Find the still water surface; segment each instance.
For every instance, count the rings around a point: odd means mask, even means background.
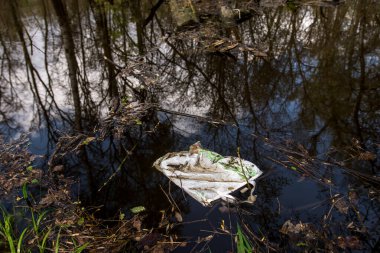
[[[320,230],[326,214],[330,213],[328,238],[333,241],[339,236],[353,235],[346,227],[352,221],[367,228],[367,233],[360,237],[363,242],[362,249],[373,251],[379,239],[379,211],[378,195],[370,195],[379,190],[379,182],[368,183],[353,175],[352,170],[376,178],[380,163],[380,2],[351,0],[339,5],[277,5],[264,1],[251,18],[232,27],[221,24],[211,9],[205,8],[201,26],[179,32],[176,28],[168,4],[162,4],[152,18],[148,18],[154,4],[150,1],[82,1],[64,1],[64,9],[57,9],[50,1],[5,1],[0,11],[0,92],[1,134],[7,138],[17,138],[23,133],[29,133],[31,140],[31,152],[48,158],[59,136],[72,130],[89,133],[105,118],[116,97],[121,97],[126,101],[156,102],[162,110],[153,111],[121,134],[121,138],[109,138],[86,147],[86,159],[73,155],[56,163],[65,165],[68,175],[80,178],[79,195],[87,205],[102,205],[101,216],[109,217],[120,211],[128,213],[130,207],[142,205],[147,208],[147,220],[153,225],[160,221],[160,210],[169,210],[170,204],[160,188],[168,190],[169,184],[166,178],[152,168],[153,161],[168,152],[184,150],[197,141],[220,154],[236,156],[238,147],[242,157],[257,164],[265,173],[257,182],[257,200],[254,206],[245,207],[237,213],[222,212],[224,207],[204,208],[172,184],[171,193],[183,213],[184,224],[177,227],[176,234],[182,239],[195,242],[197,238],[214,234],[223,221],[235,231],[237,222],[245,222],[260,238],[264,237],[275,245],[291,250],[296,250],[279,231],[284,221],[311,223]],[[353,207],[346,214],[331,206],[331,197],[338,193],[348,201],[352,190],[360,196],[355,206],[363,218],[358,219]],[[208,245],[212,252],[226,252],[232,249],[229,235],[216,234]],[[120,172],[98,193],[99,188],[118,168],[127,154],[129,155]],[[211,45],[221,39],[226,43],[216,50]],[[365,151],[375,155],[370,159],[359,159]],[[178,252],[189,252],[195,243],[186,248],[178,248]],[[224,51],[223,47],[238,43],[237,47]],[[302,170],[302,165],[313,171]],[[189,117],[183,114],[195,115],[200,117]]]

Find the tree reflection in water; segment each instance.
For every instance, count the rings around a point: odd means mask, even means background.
[[[51,150],[62,133],[70,132],[90,134],[104,119],[108,110],[134,100],[156,104],[161,108],[206,117],[224,124],[212,124],[195,119],[153,110],[140,122],[123,130],[119,136],[108,133],[105,139],[83,147],[77,152],[53,162],[66,165],[67,173],[81,177],[81,193],[89,205],[104,204],[103,216],[111,215],[120,208],[143,204],[148,205],[152,224],[158,222],[159,216],[156,211],[167,208],[166,198],[159,186],[168,184],[167,180],[151,168],[153,161],[166,152],[185,149],[197,140],[201,140],[203,145],[220,153],[234,155],[239,146],[244,158],[258,164],[268,173],[258,184],[256,205],[240,216],[255,233],[263,233],[264,243],[284,239],[279,230],[286,219],[301,220],[321,226],[321,221],[331,208],[331,197],[339,193],[348,200],[352,190],[360,194],[360,201],[345,215],[334,209],[328,221],[332,224],[329,238],[335,240],[343,219],[367,226],[370,236],[379,232],[374,223],[378,222],[378,202],[367,195],[378,187],[379,181],[373,178],[379,167],[379,70],[380,6],[378,2],[352,0],[338,6],[258,7],[254,16],[233,29],[218,25],[213,14],[206,17],[197,29],[178,31],[174,28],[169,7],[160,1],[57,1],[40,0],[26,3],[21,1],[5,1],[0,11],[0,44],[1,60],[0,93],[1,131],[4,136],[15,137],[22,132],[34,132],[38,129],[45,129],[41,134],[48,136],[48,142],[33,145],[48,145],[42,149]],[[185,200],[180,189],[172,186],[172,194],[189,221],[206,215],[215,224],[228,217],[214,209],[210,212],[201,208],[189,198]],[[197,237],[199,229],[210,230],[209,224],[181,226],[180,235]],[[209,45],[221,39],[240,45],[225,52],[210,50]],[[96,190],[117,170],[125,156],[129,156],[116,178],[100,191]],[[257,51],[265,51],[268,57],[257,57]],[[210,245],[217,248],[221,240],[215,240]],[[282,240],[280,245],[268,245],[275,248],[287,243]],[[371,242],[364,247],[369,249],[375,244]],[[361,219],[355,216],[354,211],[361,213]],[[243,45],[257,50],[244,50]]]

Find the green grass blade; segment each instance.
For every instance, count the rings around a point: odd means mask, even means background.
[[[37,223],[38,228],[40,224],[43,218],[44,218],[48,211],[45,211],[40,214],[39,215],[36,223]]]
[[[21,234],[18,240],[17,249],[17,253],[21,253],[22,243],[24,237],[28,229],[26,227]]]
[[[37,237],[38,235],[38,227],[36,222],[35,215],[33,211],[33,209],[29,209],[31,210],[31,214],[33,229],[36,235]]]
[[[7,233],[6,236],[9,246],[10,250],[11,253],[16,253],[16,251],[13,239],[11,235],[12,234]]]
[[[77,253],[81,253],[84,249],[85,251],[86,247],[90,244],[88,243],[86,243],[82,245],[77,248],[74,249],[74,252]]]
[[[237,226],[237,252],[240,253],[249,253],[253,252],[253,250],[252,246],[247,238],[244,234],[239,225],[238,223]]]
[[[8,243],[9,245],[9,249],[11,253],[16,253],[16,250],[12,234],[12,216],[7,213],[2,207],[0,207],[2,214],[3,217],[3,221],[0,221],[0,229],[2,233],[1,233]]]
[[[23,197],[25,200],[28,199],[27,184],[28,183],[24,183],[22,187],[22,191]]]
[[[41,244],[40,246],[39,244],[40,253],[41,253],[45,252],[47,240],[49,235],[51,231],[50,227],[49,229],[44,236],[42,241]]]
[[[55,247],[55,253],[59,253],[59,242],[61,229],[60,227],[57,237]]]
[[[40,214],[37,213],[37,218],[36,215],[31,208],[31,214],[33,229],[35,233],[38,237],[39,233],[39,231],[41,222],[46,215],[48,211],[45,211]]]

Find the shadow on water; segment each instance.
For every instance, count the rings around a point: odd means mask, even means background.
[[[98,206],[98,217],[111,217],[121,212],[131,217],[130,207],[145,206],[147,226],[157,226],[162,216],[161,210],[170,210],[171,205],[163,191],[170,191],[182,213],[184,223],[176,226],[173,231],[179,239],[189,241],[187,247],[177,248],[178,252],[200,251],[225,252],[236,249],[227,229],[236,232],[236,222],[244,224],[257,248],[265,247],[282,251],[302,251],[304,247],[324,251],[334,248],[371,251],[379,247],[379,198],[380,92],[380,3],[373,1],[347,1],[343,4],[306,5],[301,3],[296,5],[261,1],[261,6],[251,1],[241,1],[233,8],[251,10],[232,20],[215,11],[210,3],[195,4],[200,16],[197,26],[182,30],[176,29],[174,11],[163,1],[42,1],[7,1],[0,11],[0,46],[1,60],[0,93],[1,133],[6,139],[17,138],[23,133],[30,133],[30,152],[44,157],[37,162],[52,167],[64,165],[66,175],[79,179],[74,191],[86,206]],[[237,155],[238,147],[243,158],[257,164],[265,173],[257,182],[257,199],[254,205],[226,211],[226,207],[219,204],[212,208],[205,208],[185,194],[152,167],[153,161],[168,152],[184,150],[197,141],[223,155]],[[146,115],[125,127],[107,123],[106,134],[99,132],[105,122],[112,122],[114,114],[120,107],[135,101],[155,104]],[[59,138],[66,137],[66,144],[71,141],[69,132],[98,138],[75,150],[66,150],[56,144]],[[308,236],[299,231],[293,234],[282,229],[285,222],[312,224]],[[198,238],[207,238],[204,242],[198,245]],[[56,149],[63,152],[54,157]]]

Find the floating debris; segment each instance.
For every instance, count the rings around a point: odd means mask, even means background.
[[[205,206],[209,206],[214,202],[220,199],[230,202],[239,202],[236,198],[230,195],[230,193],[248,184],[255,185],[255,180],[263,173],[257,166],[250,162],[236,157],[224,157],[219,154],[201,147],[201,144],[198,142],[190,146],[190,151],[175,152],[167,154],[155,161],[154,167],[160,171],[172,181],[200,203]],[[254,187],[250,189],[253,194]]]

